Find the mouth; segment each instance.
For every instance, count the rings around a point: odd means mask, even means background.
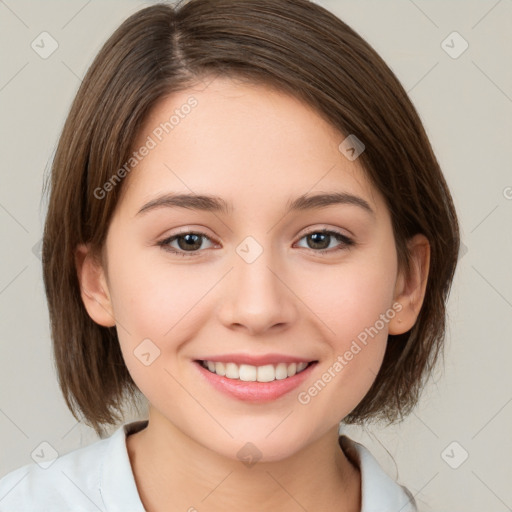
[[[267,364],[258,366],[247,364],[238,364],[234,362],[220,362],[204,360],[197,360],[195,361],[210,372],[222,377],[232,380],[237,380],[247,382],[259,382],[264,383],[271,382],[275,380],[284,380],[302,372],[318,361],[302,362],[297,363],[293,362],[286,363],[284,362],[273,364]]]
[[[268,403],[289,395],[298,387],[304,384],[311,376],[318,361],[281,362],[272,364],[253,365],[241,363],[241,364],[229,361],[193,360],[194,364],[198,371],[200,379],[208,386],[225,396],[235,400],[253,403]]]

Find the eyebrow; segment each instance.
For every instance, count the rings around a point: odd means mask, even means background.
[[[145,204],[137,213],[137,215],[143,214],[155,209],[166,207],[171,208],[183,208],[211,212],[229,214],[233,207],[223,199],[217,196],[212,195],[173,193],[168,193],[152,200]],[[332,193],[320,193],[312,195],[303,194],[293,200],[289,200],[286,207],[286,213],[293,211],[304,211],[328,207],[334,205],[350,205],[357,206],[364,210],[371,215],[375,217],[375,212],[366,200],[355,195],[343,192],[334,192]]]

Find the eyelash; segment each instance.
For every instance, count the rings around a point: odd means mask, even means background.
[[[315,234],[320,234],[331,235],[339,242],[341,242],[341,246],[336,249],[324,249],[318,250],[307,248],[307,250],[319,255],[324,256],[344,250],[356,245],[354,241],[341,233],[333,230],[321,229],[308,232],[301,237],[299,241],[308,236]],[[189,234],[201,236],[213,242],[210,237],[203,233],[194,231],[185,231],[181,233],[173,235],[157,243],[157,245],[162,247],[162,249],[173,254],[185,257],[197,257],[202,251],[201,250],[188,252],[173,249],[168,245],[175,240]]]

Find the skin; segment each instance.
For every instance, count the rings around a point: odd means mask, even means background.
[[[140,147],[155,128],[193,95],[199,103],[131,172],[122,185],[124,190],[112,219],[101,260],[94,258],[87,245],[77,246],[76,261],[84,305],[93,320],[103,326],[116,326],[125,362],[133,378],[150,403],[149,427],[127,438],[127,448],[141,499],[147,511],[196,509],[200,511],[241,510],[328,511],[334,502],[343,511],[358,512],[361,506],[361,473],[338,446],[338,423],[363,399],[373,382],[383,360],[388,334],[404,333],[414,325],[424,297],[429,261],[429,242],[420,234],[409,241],[414,270],[407,280],[398,270],[396,249],[389,212],[380,193],[369,182],[357,159],[350,162],[337,148],[345,137],[301,101],[262,85],[250,85],[223,78],[176,93],[160,101],[142,127],[136,147]],[[232,352],[256,354],[277,353],[291,354],[319,362],[305,384],[270,403],[256,404],[235,399],[200,381],[194,360]],[[306,406],[296,396],[317,381],[358,335],[398,302],[403,308]],[[165,192],[216,194],[233,205],[228,214],[178,208],[161,208],[137,215],[144,203]],[[285,214],[286,202],[302,194],[333,191],[348,192],[365,199],[376,213],[374,217],[358,206],[344,204]],[[208,238],[199,239],[195,256],[183,257],[167,252],[157,243],[175,233],[201,230]],[[307,235],[324,228],[338,231],[357,243],[345,249],[334,237],[319,247]],[[132,352],[147,337],[160,349],[160,356],[146,367]],[[254,238],[264,251],[253,263],[247,263],[235,250],[248,235]],[[246,467],[236,454],[250,440],[263,456],[254,466]],[[186,245],[173,241],[172,248],[185,252]]]

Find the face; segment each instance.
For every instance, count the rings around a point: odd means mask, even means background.
[[[381,365],[396,304],[397,257],[389,213],[381,195],[371,186],[357,160],[348,160],[338,148],[345,137],[307,106],[289,96],[260,85],[245,85],[226,79],[217,79],[163,99],[148,117],[135,146],[149,148],[125,179],[123,193],[112,220],[106,242],[105,288],[115,319],[124,360],[134,380],[149,401],[164,429],[176,429],[203,446],[233,459],[244,442],[253,442],[266,461],[288,457],[332,430],[362,400],[372,384]],[[225,207],[213,208],[214,200],[168,201],[173,194],[214,196]],[[296,199],[336,193],[344,200],[328,204]],[[197,361],[210,361],[211,370],[227,371],[231,378],[212,373]],[[268,382],[238,380],[237,369],[247,378],[274,379]]]

